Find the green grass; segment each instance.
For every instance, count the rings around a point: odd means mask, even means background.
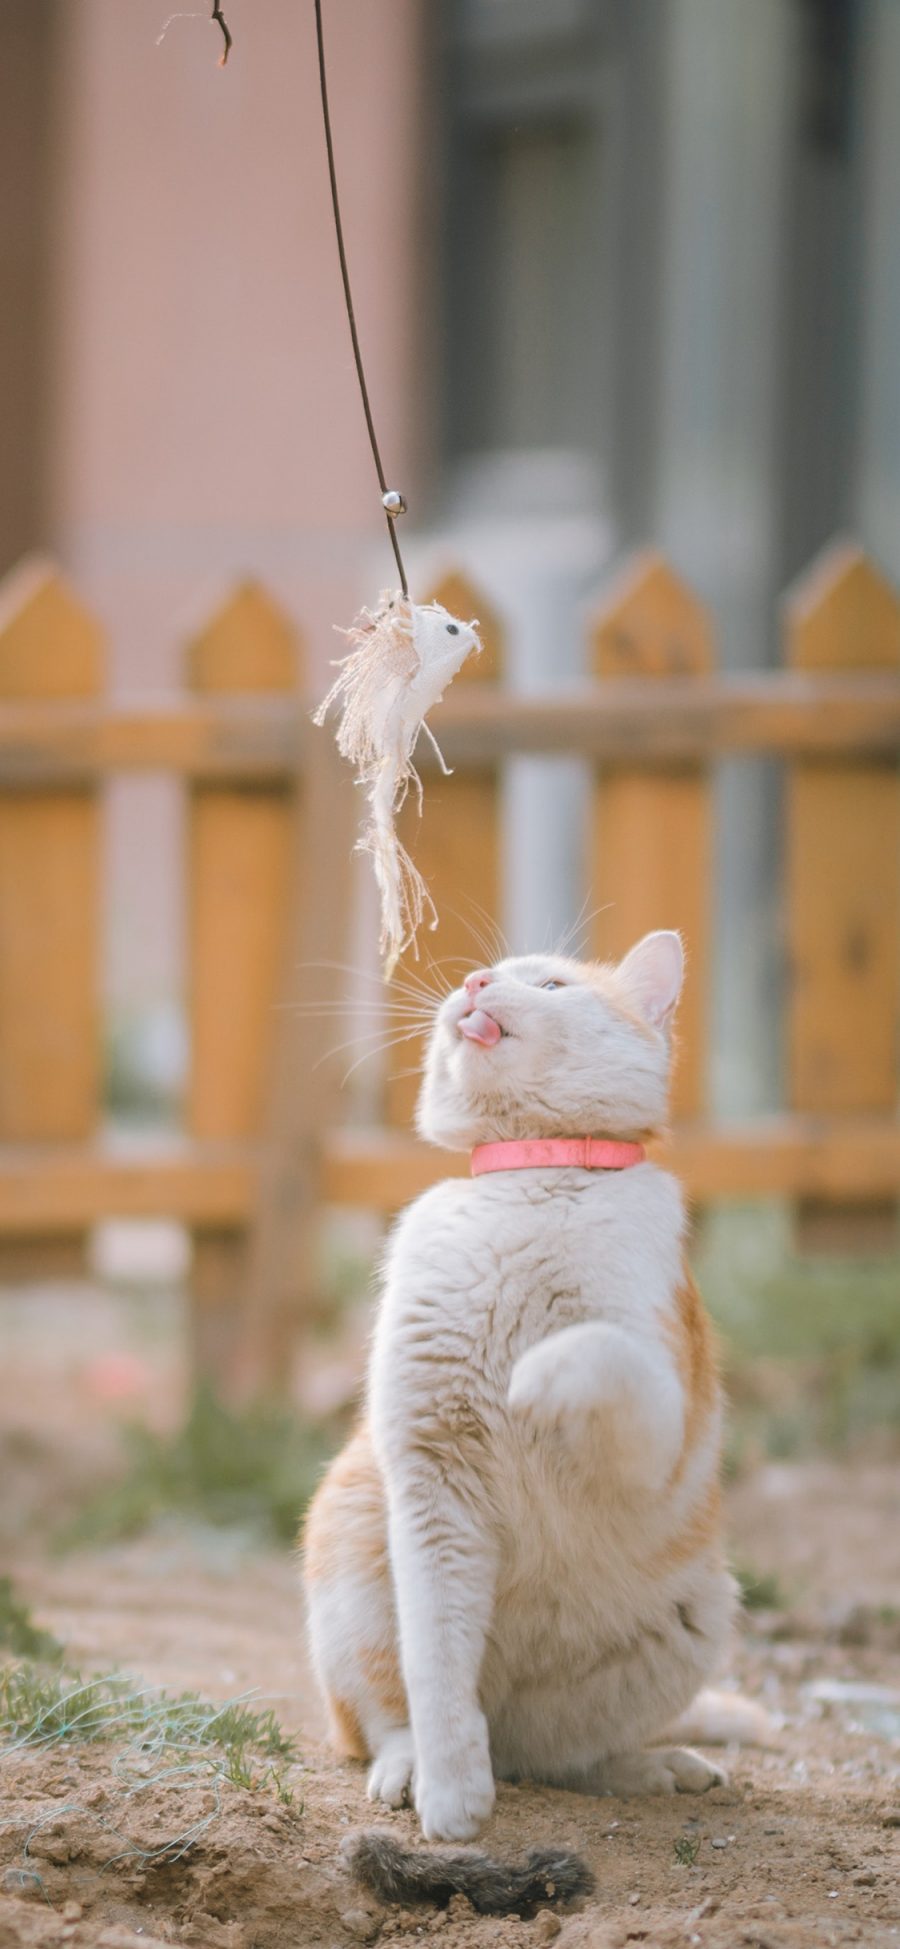
[[[223,1406],[207,1389],[197,1392],[183,1426],[173,1435],[161,1435],[139,1424],[124,1429],[125,1465],[121,1481],[97,1494],[58,1539],[67,1547],[110,1541],[137,1534],[170,1517],[246,1530],[262,1543],[290,1544],[296,1537],[298,1523],[333,1441],[285,1410],[261,1405],[239,1414]]]
[[[0,1668],[0,1762],[14,1750],[110,1741],[129,1749],[144,1770],[148,1761],[157,1762],[167,1775],[201,1776],[251,1790],[270,1788],[283,1805],[295,1807],[295,1797],[284,1777],[284,1769],[296,1756],[294,1739],[280,1728],[272,1710],[256,1710],[241,1699],[218,1704],[188,1693],[173,1697],[152,1687],[140,1687],[118,1672],[90,1677],[69,1669],[54,1670],[28,1660]]]
[[[256,1711],[240,1700],[217,1704],[190,1693],[172,1697],[152,1687],[141,1688],[119,1673],[87,1677],[72,1669],[49,1670],[28,1659],[0,1669],[0,1743],[53,1744],[63,1740],[79,1742],[138,1737],[159,1746],[215,1746],[232,1762],[249,1751],[286,1761],[294,1755],[294,1740],[279,1727],[272,1710]]]
[[[876,1437],[891,1444],[900,1444],[900,1262],[896,1253],[871,1258],[797,1254],[792,1247],[790,1211],[763,1206],[754,1208],[726,1207],[709,1215],[694,1257],[699,1284],[721,1331],[730,1401],[728,1464],[733,1473],[760,1455],[783,1460],[818,1452],[847,1453]]]
[[[0,1648],[18,1657],[56,1664],[63,1656],[63,1647],[51,1632],[35,1625],[26,1606],[16,1597],[11,1578],[3,1575],[0,1579]]]
[[[675,1840],[673,1846],[674,1858],[679,1865],[692,1866],[696,1863],[700,1850],[701,1842],[699,1837],[678,1836]]]
[[[789,1608],[789,1598],[776,1573],[760,1572],[745,1564],[739,1563],[733,1567],[740,1588],[742,1603],[746,1609],[773,1610],[785,1610]]]

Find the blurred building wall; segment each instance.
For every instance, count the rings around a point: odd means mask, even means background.
[[[339,169],[359,320],[389,473],[411,496],[408,556],[418,578],[460,555],[511,621],[511,681],[526,688],[573,681],[582,665],[586,601],[613,559],[637,541],[659,543],[714,610],[727,666],[762,664],[778,655],[776,597],[836,528],[850,525],[893,573],[900,574],[900,235],[900,4],[891,0],[426,0],[326,0],[329,63]],[[5,0],[0,13],[0,384],[0,554],[5,565],[30,544],[54,547],[109,627],[116,684],[141,690],[174,680],[178,639],[236,575],[258,573],[306,623],[318,672],[334,649],[331,626],[388,577],[382,526],[352,368],[327,198],[310,0],[229,0],[233,57],[219,70],[219,34],[204,17],[171,18],[164,0]],[[716,1092],[722,1107],[751,1110],[775,1095],[778,1058],[768,1025],[779,954],[774,782],[760,767],[724,767],[720,793]],[[113,828],[111,992],[141,1005],[171,992],[179,954],[178,833],[174,799],[160,783],[122,787]],[[507,794],[508,915],[514,939],[534,938],[571,919],[580,899],[579,780],[570,767],[512,766]]]

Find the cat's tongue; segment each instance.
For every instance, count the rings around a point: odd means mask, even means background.
[[[497,1022],[481,1009],[476,1009],[459,1020],[459,1031],[461,1035],[485,1047],[493,1047],[501,1038],[501,1030]]]

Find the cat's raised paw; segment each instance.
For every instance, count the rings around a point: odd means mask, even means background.
[[[524,1351],[513,1366],[507,1396],[508,1406],[513,1414],[550,1426],[563,1421],[570,1406],[568,1380],[565,1370],[547,1351],[543,1342]]]

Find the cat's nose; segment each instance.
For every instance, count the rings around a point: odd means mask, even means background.
[[[490,984],[492,976],[489,970],[479,970],[469,974],[464,981],[463,986],[467,996],[474,997],[481,989]]]

